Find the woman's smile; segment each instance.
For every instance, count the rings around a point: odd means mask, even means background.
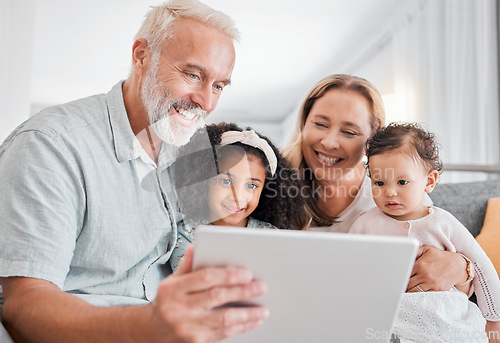
[[[331,166],[335,165],[339,162],[343,160],[342,158],[329,155],[316,151],[315,152],[316,154],[320,163],[327,166]]]

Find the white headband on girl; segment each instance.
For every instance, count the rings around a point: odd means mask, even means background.
[[[273,150],[266,140],[261,138],[252,130],[248,130],[246,131],[228,131],[223,133],[221,137],[221,146],[223,146],[238,142],[240,142],[243,144],[251,146],[260,150],[264,153],[269,163],[271,174],[273,177],[277,167],[277,159],[275,154]]]

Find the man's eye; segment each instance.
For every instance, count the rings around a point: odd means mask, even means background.
[[[193,79],[194,80],[198,79],[200,77],[196,74],[190,73],[188,73],[189,78]]]
[[[383,186],[384,184],[385,183],[381,181],[377,181],[373,183],[377,186]]]
[[[398,183],[400,185],[405,185],[409,183],[409,181],[407,180],[399,180]]]
[[[223,86],[215,84],[214,86],[213,86],[216,91],[221,92],[223,90]]]

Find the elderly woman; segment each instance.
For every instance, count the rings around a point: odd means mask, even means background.
[[[303,178],[307,217],[302,220],[303,228],[336,232],[348,232],[351,225],[358,216],[375,206],[371,193],[371,185],[365,169],[365,145],[367,140],[373,133],[384,125],[385,113],[382,98],[374,86],[365,79],[347,75],[331,75],[318,82],[312,89],[301,106],[296,128],[284,153],[291,165],[299,170],[299,175]],[[449,290],[452,286],[461,284],[470,279],[466,260],[459,254],[443,251],[428,247],[421,247],[408,287],[408,291],[438,291]],[[468,294],[470,287],[470,282],[459,288]]]

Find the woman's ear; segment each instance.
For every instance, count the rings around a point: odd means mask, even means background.
[[[436,185],[439,177],[439,173],[437,170],[433,170],[427,174],[427,184],[425,190],[426,193],[431,193],[432,191]]]

